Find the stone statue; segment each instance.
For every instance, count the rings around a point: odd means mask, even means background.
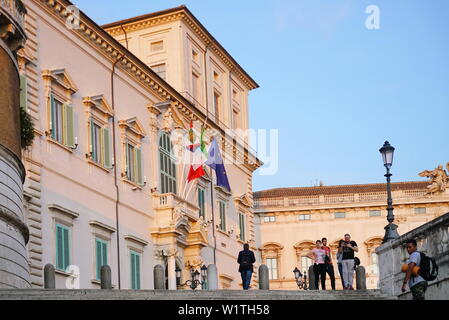
[[[447,172],[444,170],[442,165],[439,165],[438,167],[433,170],[425,170],[418,175],[422,177],[426,177],[430,178],[429,183],[427,187],[427,194],[431,194],[437,192],[444,192],[449,185],[449,178]],[[447,170],[449,171],[449,161],[446,165]]]

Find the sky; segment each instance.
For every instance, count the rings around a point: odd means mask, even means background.
[[[129,1],[107,0],[73,0],[76,5],[99,25],[185,4],[209,31],[261,87],[250,93],[250,127],[254,129],[277,129],[279,137],[278,152],[278,169],[274,175],[261,175],[261,169],[255,172],[253,186],[254,191],[283,187],[309,187],[320,181],[327,185],[383,183],[385,171],[379,150],[387,139],[396,148],[392,170],[392,182],[426,180],[418,176],[419,172],[449,163],[449,0],[439,0],[231,0],[222,1],[198,0],[135,0]],[[372,4],[379,8],[379,29],[369,30],[364,22],[371,16],[365,9]]]

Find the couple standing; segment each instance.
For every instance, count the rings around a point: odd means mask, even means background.
[[[314,261],[313,269],[315,277],[315,287],[318,291],[320,279],[321,281],[321,286],[322,290],[326,290],[326,273],[330,275],[332,290],[335,290],[335,278],[330,247],[327,246],[327,239],[322,237],[322,240],[317,240],[315,248],[311,250],[307,256]],[[358,252],[358,250],[356,242],[352,241],[350,235],[346,233],[345,240],[340,240],[337,255],[337,259],[339,272],[344,290],[353,290],[354,254],[354,252]]]

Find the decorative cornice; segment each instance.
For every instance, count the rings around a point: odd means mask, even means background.
[[[88,222],[92,227],[105,230],[110,233],[112,233],[116,232],[116,229],[113,227],[107,225],[101,222],[94,220],[92,220]]]
[[[177,108],[187,118],[204,122],[207,116],[161,78],[148,66],[140,60],[124,47],[120,43],[88,17],[84,13],[80,12],[79,29],[74,31],[82,36],[86,41],[91,43],[101,52],[113,62],[118,62],[119,66],[132,77],[136,79],[142,86],[149,88],[162,101],[171,101],[173,106]],[[65,0],[38,0],[37,3],[42,5],[45,10],[54,15],[63,23],[71,13],[65,9],[73,3]],[[250,152],[248,147],[244,146],[237,142],[245,154],[240,156],[244,159],[243,165],[253,172],[263,164],[257,157]],[[210,129],[218,129],[222,135],[220,143],[226,139],[222,136],[225,134],[223,129],[214,124],[208,123],[207,126]],[[228,146],[232,145],[227,141]]]
[[[179,7],[173,12],[169,12],[170,9],[156,16],[148,15],[147,17],[143,16],[140,20],[134,21],[133,18],[119,22],[114,23],[102,26],[104,29],[113,36],[117,36],[124,33],[123,28],[127,32],[132,32],[148,28],[154,26],[168,23],[176,21],[182,21],[199,37],[206,47],[210,48],[220,59],[244,84],[250,90],[258,88],[259,86],[243,69],[232,57],[218,42],[201,24],[186,7]]]

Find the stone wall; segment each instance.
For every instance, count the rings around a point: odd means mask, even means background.
[[[401,299],[411,299],[411,292],[402,293],[401,288],[405,275],[401,270],[401,266],[406,263],[409,256],[405,248],[405,242],[409,239],[415,239],[418,244],[418,250],[435,259],[439,267],[439,275],[435,281],[429,282],[429,286],[426,295],[427,299],[444,300],[449,298],[449,213],[444,215],[409,232],[397,239],[380,246],[375,252],[379,255],[380,277],[380,290],[385,294],[397,296]]]

